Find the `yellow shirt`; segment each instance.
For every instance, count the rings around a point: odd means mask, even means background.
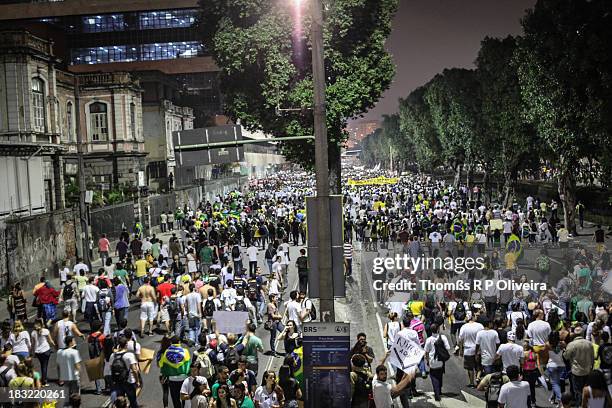
[[[145,259],[140,259],[135,262],[136,271],[135,272],[135,276],[138,278],[144,277],[146,275],[147,271],[148,263]]]
[[[507,252],[504,258],[505,260],[506,265],[506,269],[514,269],[516,266],[516,255],[512,252]]]
[[[414,316],[417,317],[421,315],[424,307],[424,302],[422,301],[409,301],[408,305]]]

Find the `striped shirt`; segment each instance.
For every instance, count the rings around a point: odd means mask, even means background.
[[[351,243],[345,243],[343,247],[343,251],[344,259],[352,259],[353,251],[353,247]]]

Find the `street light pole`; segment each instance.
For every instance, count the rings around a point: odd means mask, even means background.
[[[323,15],[321,5],[321,0],[311,0],[312,23],[311,28],[313,81],[314,85],[314,125],[315,147],[315,171],[316,175],[318,231],[318,257],[321,321],[335,321],[333,290],[330,206],[329,199],[330,191],[328,163],[328,145],[326,116],[325,75],[323,41]]]
[[[75,111],[76,122],[75,125],[77,144],[78,172],[79,196],[79,214],[81,227],[82,247],[82,254],[83,262],[91,268],[91,263],[89,251],[89,235],[88,214],[85,201],[86,189],[84,166],[84,152],[86,145],[83,140],[80,121],[80,91],[79,76],[75,75],[74,79]]]

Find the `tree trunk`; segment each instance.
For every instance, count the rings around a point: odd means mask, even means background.
[[[490,194],[490,170],[485,168],[483,178],[483,184],[482,189],[481,200],[483,201],[484,205],[488,207],[490,200],[491,195]]]
[[[462,164],[456,164],[454,169],[455,173],[454,177],[453,186],[456,190],[459,186],[461,175]]]
[[[330,194],[341,194],[341,156],[340,147],[336,144],[329,144],[328,157],[328,161]]]
[[[473,168],[472,164],[470,164],[466,166],[466,182],[468,193],[468,199],[471,199],[472,195],[472,188],[473,180],[472,182],[473,176]]]
[[[575,211],[576,203],[576,184],[572,168],[571,170],[562,165],[561,170],[558,176],[558,190],[564,210],[564,223],[569,232],[575,236],[577,235],[576,221],[575,219],[576,215]]]
[[[502,205],[505,209],[512,205],[514,199],[515,191],[515,179],[511,171],[506,170],[504,173],[504,188],[503,186],[504,196]]]

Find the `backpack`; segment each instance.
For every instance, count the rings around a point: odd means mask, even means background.
[[[90,357],[91,358],[99,357],[103,350],[103,345],[105,337],[101,332],[97,334],[93,333],[88,338],[88,349]]]
[[[129,369],[126,363],[123,358],[125,352],[121,353],[115,354],[114,358],[111,364],[111,373],[112,379],[115,384],[120,384],[127,383],[129,376]]]
[[[201,365],[200,373],[207,379],[212,378],[215,374],[215,368],[207,352],[197,352],[195,355],[196,359]]]
[[[313,302],[311,301],[310,300],[311,305],[310,312],[310,317],[312,320],[316,320],[317,316],[316,308]],[[304,307],[307,301],[311,299],[305,298],[302,304],[302,307]]]
[[[248,287],[247,296],[249,300],[253,301],[257,301],[258,297],[259,290],[257,282],[255,279],[252,279],[248,281]]]
[[[372,380],[367,374],[360,372],[355,372],[357,375],[357,379],[355,382],[354,386],[353,401],[368,401],[369,397],[372,392]]]
[[[63,299],[64,301],[72,299],[74,294],[74,283],[71,279],[65,283],[63,290]]]
[[[4,370],[0,372],[0,387],[5,388],[3,387],[8,387],[9,380],[7,379],[6,374],[9,370],[9,368],[7,367],[1,367],[5,369]]]
[[[208,299],[205,301],[204,308],[204,316],[208,318],[212,317],[214,313],[217,309],[213,299]]]
[[[231,254],[234,259],[240,258],[240,251],[237,245],[235,245],[232,249]]]
[[[233,347],[229,347],[225,356],[224,360],[225,364],[229,369],[231,371],[232,371],[238,367],[239,355],[238,351]]]
[[[111,306],[107,299],[109,296],[108,289],[102,289],[98,294],[98,298],[97,302],[98,308],[99,313],[105,313],[109,310]]]
[[[603,363],[608,366],[612,365],[612,347],[608,346],[606,347],[600,346],[599,351],[599,355],[602,363]]]
[[[503,384],[503,373],[495,373],[492,374],[486,391],[485,396],[487,403],[493,403],[497,404],[501,388]]]
[[[237,299],[235,304],[234,311],[239,311],[244,312],[248,311],[244,298],[240,299]]]
[[[439,335],[438,339],[434,342],[435,354],[434,353],[436,360],[437,360],[444,363],[450,359],[450,354],[449,352],[446,348],[444,342],[442,338],[442,335]]]
[[[523,371],[532,371],[536,369],[536,359],[534,355],[533,351],[530,351],[527,360],[526,358],[523,364]]]
[[[455,319],[455,321],[464,321],[466,317],[466,311],[463,302],[459,302],[455,308],[453,315]]]
[[[172,320],[174,320],[178,317],[179,311],[179,306],[176,298],[170,298],[167,305],[167,308],[169,316]]]

